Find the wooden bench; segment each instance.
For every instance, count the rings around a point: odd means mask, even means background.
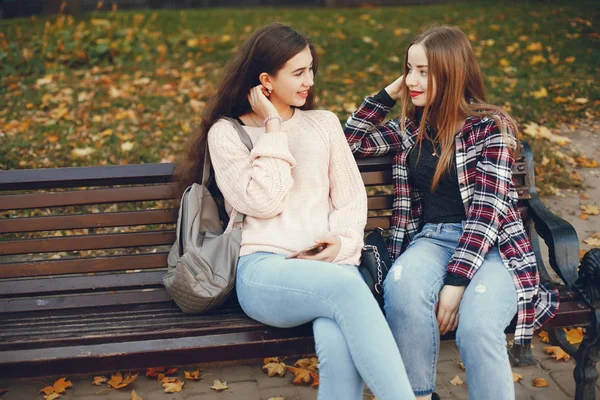
[[[173,166],[168,164],[135,165],[4,171],[0,173],[0,359],[0,376],[11,377],[132,369],[148,367],[258,358],[274,355],[301,354],[314,352],[311,325],[290,329],[276,329],[258,323],[245,316],[234,299],[221,309],[202,315],[185,315],[173,304],[160,282],[166,267],[167,250],[173,241],[177,210],[170,182]],[[578,239],[573,227],[549,211],[539,200],[535,190],[533,160],[529,147],[524,143],[523,153],[514,168],[520,206],[538,258],[542,279],[550,279],[540,251],[540,237],[548,244],[550,265],[563,282],[560,286],[562,303],[559,314],[551,323],[552,337],[577,358],[581,372],[577,380],[578,393],[588,393],[582,398],[593,399],[597,346],[587,345],[589,351],[577,350],[565,342],[561,326],[589,326],[587,341],[598,342],[598,334],[595,304],[587,304],[574,288],[579,260]],[[360,160],[359,165],[367,187],[387,185],[387,190],[370,190],[367,232],[377,227],[389,228],[392,200],[391,157]],[[514,347],[512,353],[515,363],[531,363],[531,350]]]

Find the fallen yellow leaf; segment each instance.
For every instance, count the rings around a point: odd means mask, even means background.
[[[546,387],[548,386],[548,382],[543,378],[534,378],[533,382],[533,386],[540,388],[542,387]]]
[[[523,376],[517,373],[513,372],[512,371],[513,378],[513,382],[517,382],[521,380],[522,378],[523,380]]]
[[[534,98],[539,99],[545,97],[547,97],[548,93],[546,88],[544,87],[543,86],[540,90],[531,92],[530,93]]]
[[[562,359],[566,361],[570,360],[570,356],[565,352],[558,346],[546,346],[548,347],[544,347],[544,351],[547,353],[552,355],[557,361]]]
[[[43,393],[47,395],[50,395],[51,393],[55,393],[54,387],[50,386],[47,386],[40,390],[39,393]]]
[[[126,387],[136,379],[139,373],[131,374],[130,372],[126,373],[124,377],[122,376],[120,372],[116,372],[118,373],[112,375],[110,380],[107,382],[109,386],[115,389]]]
[[[288,366],[287,369],[289,371],[295,375],[295,378],[292,383],[296,385],[302,384],[305,383],[310,383],[312,379],[310,371],[307,370],[303,368],[291,367]]]
[[[222,382],[218,380],[214,380],[213,383],[213,384],[210,388],[217,391],[220,391],[228,389],[227,383],[226,381]]]
[[[545,343],[549,343],[549,336],[547,331],[543,330],[538,333],[538,337],[540,338],[541,342]]]
[[[93,384],[99,386],[103,383],[107,381],[108,379],[104,376],[95,376],[93,379],[92,385]]]
[[[458,375],[456,377],[451,380],[450,381],[451,384],[455,386],[460,385],[462,385],[464,382],[460,379]]]
[[[181,392],[182,389],[184,385],[184,382],[179,380],[180,379],[177,379],[173,382],[163,382],[162,384],[165,393],[176,393]]]
[[[280,362],[279,358],[277,357],[268,357],[263,359],[263,364],[273,363],[277,363]]]
[[[466,368],[464,364],[460,359],[459,361],[458,359],[457,364],[459,367],[460,368],[464,371],[466,371]]]
[[[600,247],[600,238],[597,238],[592,236],[588,238],[583,241],[584,243],[594,247]]]
[[[598,215],[600,214],[600,210],[598,206],[594,205],[590,205],[588,204],[586,205],[581,205],[580,208],[585,214],[594,215]]]
[[[59,394],[55,392],[48,395],[44,396],[44,399],[47,400],[54,400],[61,396]]]
[[[585,335],[582,328],[578,327],[580,328],[573,328],[569,329],[563,328],[565,332],[567,341],[571,344],[578,344],[582,342],[584,338]]]
[[[277,396],[279,397],[272,397],[267,400],[286,400],[286,397],[282,396]]]
[[[131,400],[144,400],[133,390],[132,389],[131,396]]]
[[[201,371],[200,369],[196,369],[196,370],[192,372],[184,371],[184,375],[185,379],[194,380],[198,380],[202,379],[202,376],[200,375]]]
[[[586,98],[576,98],[575,101],[577,104],[584,104],[588,103],[588,99]]]
[[[306,358],[300,359],[293,365],[300,368],[304,368],[312,372],[318,368],[318,360],[315,356],[310,358]]]
[[[282,378],[285,374],[286,370],[286,366],[284,363],[278,362],[272,362],[262,366],[262,370],[267,373],[269,377],[274,377],[272,376],[278,375]]]
[[[541,51],[542,49],[542,44],[539,42],[532,42],[525,48],[529,51]]]
[[[580,157],[576,157],[575,159],[579,167],[588,168],[595,168],[599,166],[599,163],[595,160],[590,158]]]
[[[576,59],[577,58],[573,56],[569,56],[564,59],[565,62],[569,63],[573,63]]]
[[[535,65],[540,63],[544,63],[547,61],[546,58],[541,55],[535,55],[531,57],[530,58],[530,62],[529,60],[530,65]]]

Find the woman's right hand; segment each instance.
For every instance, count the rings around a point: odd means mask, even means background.
[[[386,91],[390,96],[393,100],[398,101],[401,97],[401,89],[404,84],[404,79],[403,75],[398,78],[392,83],[385,88]]]
[[[263,120],[269,116],[278,116],[279,114],[275,106],[271,102],[268,98],[268,93],[265,88],[262,84],[252,88],[248,96],[248,100],[253,111]]]

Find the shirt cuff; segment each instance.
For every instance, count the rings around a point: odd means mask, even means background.
[[[461,275],[454,273],[449,273],[445,276],[444,280],[444,284],[446,285],[455,286],[462,286],[467,287],[471,280]]]
[[[382,89],[381,91],[374,96],[374,100],[379,103],[391,108],[396,104],[396,101],[392,99],[385,89]]]

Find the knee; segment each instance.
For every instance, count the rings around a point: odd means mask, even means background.
[[[478,352],[488,348],[493,347],[498,344],[504,345],[506,336],[505,337],[504,328],[496,324],[487,324],[476,318],[468,318],[470,319],[460,320],[456,332],[456,342],[458,347],[462,350],[472,349],[478,351]]]
[[[405,317],[416,316],[422,316],[425,310],[432,309],[436,299],[435,282],[429,282],[421,277],[406,272],[401,264],[397,264],[389,272],[384,283],[384,294],[386,313],[390,313],[399,314]]]

